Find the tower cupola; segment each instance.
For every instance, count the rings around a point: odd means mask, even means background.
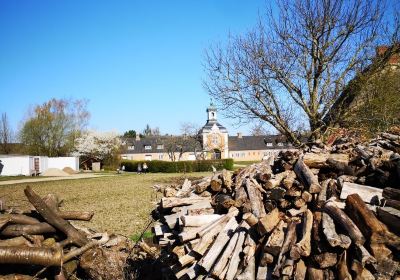
[[[208,122],[217,122],[217,110],[213,103],[211,102],[209,107],[208,107],[206,111],[208,115]]]

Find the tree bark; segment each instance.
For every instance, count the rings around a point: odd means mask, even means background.
[[[0,263],[5,264],[28,264],[32,265],[53,266],[60,266],[62,263],[62,252],[61,248],[29,247],[11,247],[0,247]]]
[[[88,239],[81,233],[77,230],[68,222],[58,216],[53,210],[49,208],[43,200],[28,186],[24,191],[28,199],[31,203],[41,215],[48,223],[67,235],[70,242],[80,246],[82,246],[88,243]]]
[[[301,158],[299,158],[296,163],[294,167],[294,170],[298,178],[300,178],[308,188],[310,193],[318,193],[321,191],[321,187],[319,183],[317,178],[305,164]]]

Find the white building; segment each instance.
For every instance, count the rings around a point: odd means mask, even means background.
[[[4,155],[0,155],[0,176],[12,176],[23,175],[28,176],[37,175],[44,172],[49,168],[55,168],[62,169],[66,167],[69,167],[76,171],[80,170],[79,169],[79,157],[58,157],[36,156],[28,156],[20,155],[16,156]]]

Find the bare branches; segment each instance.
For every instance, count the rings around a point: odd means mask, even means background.
[[[383,13],[384,7],[381,1],[365,0],[306,1],[296,0],[277,0],[278,16],[272,8],[267,13],[266,21],[261,23],[253,30],[242,36],[230,37],[227,47],[215,46],[206,53],[205,69],[208,77],[205,86],[209,93],[223,108],[229,116],[249,120],[260,119],[268,123],[287,136],[293,142],[298,142],[294,127],[297,126],[293,119],[307,117],[312,138],[318,138],[319,134],[325,127],[323,119],[346,85],[367,62],[380,37],[379,31],[383,24]]]

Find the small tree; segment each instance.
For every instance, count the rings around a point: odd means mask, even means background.
[[[90,115],[86,108],[87,104],[86,100],[52,99],[44,104],[35,106],[32,112],[29,113],[29,117],[24,123],[20,133],[21,143],[25,145],[29,154],[51,156],[63,156],[68,154],[73,150],[74,144],[74,140],[80,135],[87,125]]]
[[[13,140],[13,132],[10,126],[7,115],[6,113],[2,113],[0,123],[0,152],[5,154],[9,154],[10,153],[12,149],[11,144]]]
[[[136,136],[136,131],[134,130],[131,130],[124,132],[123,137],[128,138],[135,138]]]
[[[117,156],[121,145],[121,141],[117,134],[113,132],[104,132],[90,131],[75,140],[75,150],[73,153],[73,155],[82,157],[84,161],[91,159],[101,162],[103,164],[112,162]]]

